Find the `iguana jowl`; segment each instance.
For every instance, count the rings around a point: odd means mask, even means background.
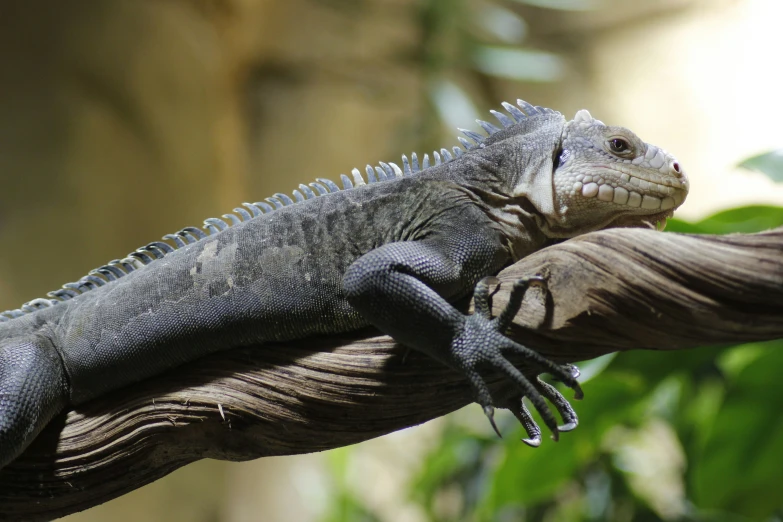
[[[673,157],[621,127],[606,126],[582,110],[568,123],[560,113],[519,101],[519,106],[503,103],[509,115],[493,111],[503,128],[479,121],[488,135],[463,130],[462,146],[434,153],[434,162],[402,159],[403,169],[390,162],[342,177],[343,189],[324,178],[293,192],[296,201],[283,194],[235,210],[235,214],[205,221],[205,229],[187,228],[95,270],[77,282],[0,315],[0,468],[16,457],[54,416],[69,404],[77,404],[213,352],[239,346],[347,331],[372,324],[408,347],[419,350],[464,373],[491,421],[493,403],[480,371],[487,368],[503,373],[534,405],[556,437],[559,427],[542,397],[550,399],[567,423],[560,431],[574,427],[576,419],[567,401],[553,388],[511,366],[504,355],[518,353],[539,373],[549,372],[580,393],[573,369],[557,365],[503,336],[529,280],[517,284],[510,308],[494,320],[489,317],[487,286],[481,280],[551,241],[611,226],[637,226],[665,220],[684,200],[688,189],[686,177]],[[511,405],[537,445],[540,432],[519,400]],[[467,316],[451,305],[476,288],[477,313]]]

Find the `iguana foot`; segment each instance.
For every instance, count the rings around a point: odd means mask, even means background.
[[[481,368],[491,368],[503,374],[514,383],[517,390],[513,406],[508,402],[498,406],[510,408],[523,425],[530,438],[524,441],[533,447],[539,445],[541,431],[521,401],[521,397],[527,397],[541,416],[544,422],[551,431],[554,441],[558,440],[560,431],[570,431],[577,426],[577,417],[567,400],[552,386],[540,380],[537,375],[534,383],[506,359],[506,355],[513,354],[521,356],[540,373],[548,373],[574,390],[576,399],[582,399],[583,393],[576,379],[578,372],[573,365],[559,365],[547,359],[537,352],[506,338],[505,333],[520,307],[525,293],[532,283],[543,284],[543,278],[536,276],[518,280],[511,291],[508,304],[497,317],[492,318],[489,285],[490,278],[483,279],[476,286],[474,296],[476,313],[465,318],[464,330],[452,345],[452,360],[466,375],[475,393],[476,401],[480,404],[496,432],[500,435],[494,420],[493,402],[489,388],[479,372]],[[545,398],[550,400],[563,418],[565,424],[559,427],[553,413],[546,403]]]

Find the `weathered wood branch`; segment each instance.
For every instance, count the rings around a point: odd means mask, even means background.
[[[188,463],[205,457],[233,460],[319,451],[355,443],[441,416],[472,401],[467,387],[457,374],[414,352],[404,360],[405,350],[371,330],[350,336],[226,351],[87,404],[56,419],[21,458],[0,472],[0,520],[45,520],[85,509],[147,484]],[[743,342],[783,337],[783,229],[753,235],[687,236],[636,229],[619,229],[589,234],[540,251],[500,273],[503,284],[495,297],[495,308],[504,305],[511,280],[541,272],[548,278],[548,296],[535,289],[528,294],[510,336],[560,362],[575,362],[626,349],[681,349],[707,344]]]

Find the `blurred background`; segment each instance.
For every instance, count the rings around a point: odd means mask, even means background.
[[[337,177],[353,167],[456,144],[454,126],[475,128],[474,118],[488,118],[487,110],[518,98],[560,110],[569,118],[582,107],[607,123],[623,125],[675,154],[692,180],[691,195],[669,229],[706,233],[751,232],[783,224],[783,110],[780,101],[783,3],[778,0],[224,0],[2,0],[0,16],[0,309],[14,308],[156,238],[317,177]],[[521,433],[511,415],[501,417],[502,441],[493,436],[479,408],[470,406],[446,418],[356,446],[317,455],[264,459],[249,463],[199,462],[115,501],[66,519],[70,521],[404,521],[783,521],[783,342],[662,354],[633,352],[584,364],[586,400],[575,405],[583,423],[577,431],[534,451],[519,442]]]

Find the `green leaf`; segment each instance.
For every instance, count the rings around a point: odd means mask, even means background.
[[[666,230],[675,232],[711,234],[746,233],[753,233],[783,226],[783,207],[760,205],[752,205],[718,212],[696,223],[689,223],[674,219],[669,221]]]
[[[783,149],[763,153],[744,160],[738,166],[745,169],[762,173],[766,175],[774,181],[779,182],[783,182]]]
[[[783,402],[783,383],[780,377],[780,370],[783,366],[783,340],[766,344],[764,354],[758,355],[757,346],[754,350],[755,359],[751,358],[731,368],[738,372],[733,378],[725,401],[715,417],[701,455],[691,457],[693,499],[700,509],[720,509],[750,517],[755,520],[767,519],[783,507],[780,491],[783,480],[783,419],[780,415],[780,407]]]
[[[722,234],[739,232],[746,233],[752,233],[783,226],[783,208],[779,207],[756,205],[736,208],[717,213],[699,222],[699,226],[709,233]]]
[[[686,221],[676,218],[671,218],[667,220],[666,227],[666,232],[684,233],[693,234],[706,233],[697,225],[699,224]]]

